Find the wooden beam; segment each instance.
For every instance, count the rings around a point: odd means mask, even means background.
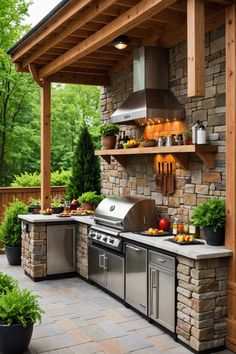
[[[87,39],[77,45],[73,48],[69,50],[42,69],[39,74],[40,78],[49,76],[56,72],[60,70],[64,67],[96,50],[114,39],[120,35],[141,23],[151,16],[161,11],[167,7],[171,4],[175,2],[175,0],[142,0],[135,6],[124,13],[97,32],[92,35]]]
[[[51,106],[51,83],[47,80],[43,80],[43,86],[41,89],[41,208],[44,209],[50,207],[51,195],[51,134],[50,130],[51,122],[50,116]]]
[[[43,85],[42,81],[40,81],[38,74],[38,72],[35,67],[34,65],[30,64],[28,65],[29,71],[31,74],[31,75],[36,82],[41,88]]]
[[[46,52],[52,47],[59,43],[60,42],[65,38],[80,28],[84,25],[89,21],[97,16],[104,11],[109,7],[117,1],[115,0],[103,0],[99,1],[96,1],[86,12],[79,15],[62,31],[56,35],[44,44],[41,46],[28,57],[23,61],[23,67],[27,66],[30,62],[31,63],[37,58]]]
[[[233,255],[229,261],[228,272],[228,297],[227,320],[227,329],[226,346],[234,352],[236,352],[236,271],[236,138],[236,103],[235,99],[236,95],[236,5],[234,4],[226,9],[226,144],[226,197],[226,223],[225,246],[233,251]]]
[[[78,12],[91,3],[94,0],[74,0],[70,6],[70,4],[61,9],[59,13],[55,15],[52,19],[47,22],[37,31],[27,40],[20,46],[20,48],[15,50],[15,55],[13,52],[12,58],[12,62],[16,61],[24,55],[28,51],[34,46],[44,39],[54,31],[56,30],[68,20]]]
[[[205,92],[205,75],[204,77],[205,69],[205,25],[204,4],[204,0],[187,0],[187,34],[188,68],[188,97],[197,97],[204,96]]]
[[[110,81],[109,76],[101,75],[84,74],[78,73],[79,74],[73,73],[61,73],[59,72],[49,77],[49,78],[51,82],[69,84],[78,84],[89,85],[102,86],[106,86],[110,84]]]

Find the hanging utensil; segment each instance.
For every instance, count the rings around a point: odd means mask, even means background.
[[[159,191],[161,191],[162,187],[162,182],[161,167],[161,162],[158,162],[158,173],[155,178],[156,185],[156,189]]]

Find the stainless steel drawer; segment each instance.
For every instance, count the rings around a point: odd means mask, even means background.
[[[174,257],[169,256],[155,251],[149,251],[149,263],[151,263],[159,266],[174,272],[175,270],[175,261]]]

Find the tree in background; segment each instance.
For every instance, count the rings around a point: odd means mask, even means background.
[[[84,192],[91,191],[95,191],[100,195],[100,167],[98,158],[95,154],[94,147],[91,136],[86,125],[84,125],[80,130],[76,147],[74,152],[72,170],[72,175],[70,179],[70,182],[67,188],[67,193],[71,199],[80,197]]]
[[[9,58],[7,51],[20,37],[28,27],[21,24],[27,13],[30,1],[26,0],[1,0],[0,3],[0,64],[0,185],[7,185],[11,182],[13,175],[21,172],[23,168],[34,170],[38,164],[39,156],[39,139],[35,139],[34,130],[32,123],[33,107],[31,102],[35,102],[38,98],[36,85],[29,75],[25,75],[21,73],[17,73]]]

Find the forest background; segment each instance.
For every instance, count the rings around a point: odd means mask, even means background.
[[[40,172],[40,88],[33,80],[30,74],[17,72],[11,62],[7,52],[24,34],[30,30],[29,26],[24,25],[24,19],[28,12],[29,0],[0,0],[0,104],[0,186],[9,186],[15,178],[15,176],[25,172],[31,173]],[[95,147],[99,148],[100,140],[99,130],[100,124],[100,88],[92,86],[52,84],[51,122],[52,143],[51,160],[52,171],[69,171],[72,166],[72,158],[81,126],[86,124],[92,137]]]

